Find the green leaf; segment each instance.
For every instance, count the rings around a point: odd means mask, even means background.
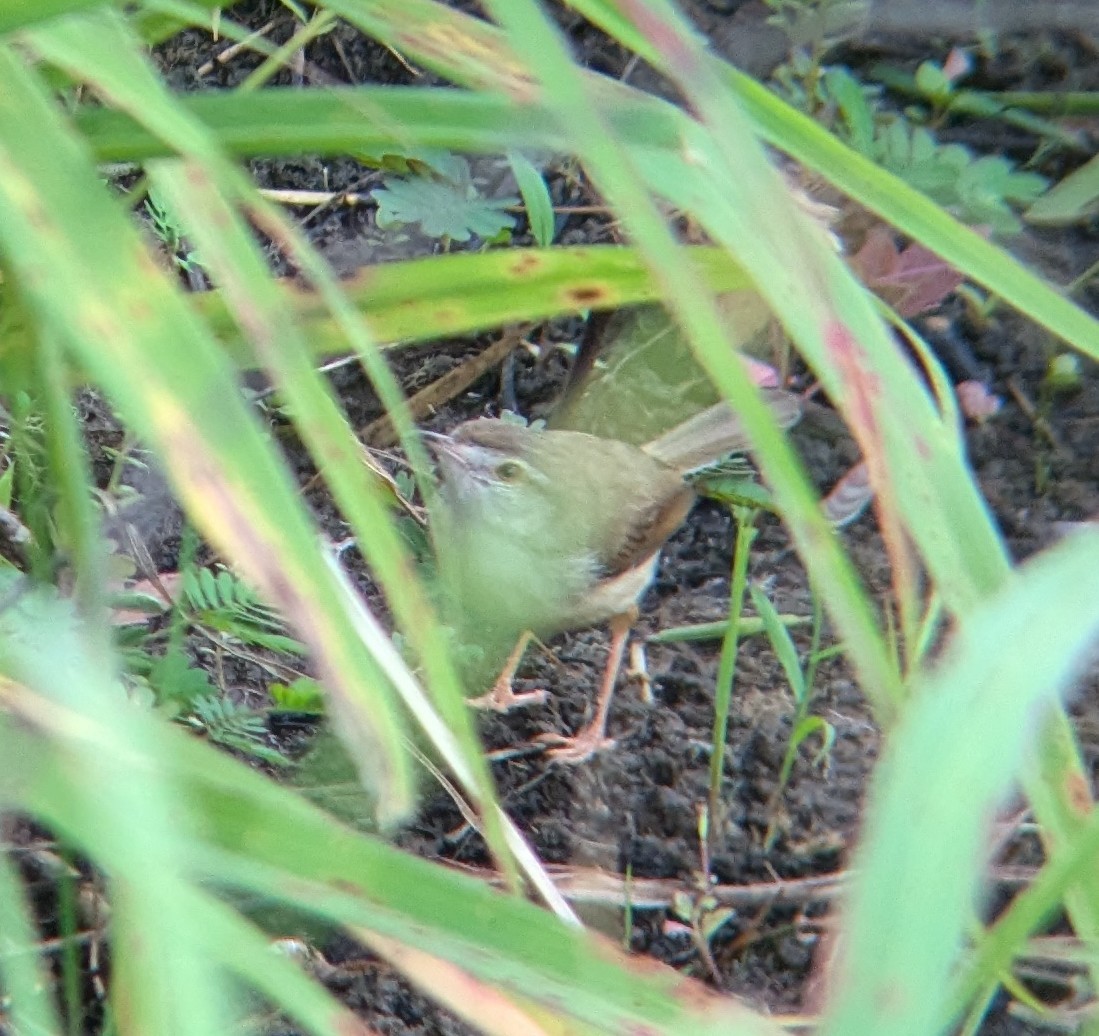
[[[872,153],[874,134],[874,116],[863,86],[844,66],[828,68],[824,74],[824,84],[829,95],[835,102],[846,124],[851,146],[860,153],[868,155]]]
[[[542,174],[525,156],[518,152],[513,151],[507,156],[527,210],[528,222],[536,243],[540,247],[549,247],[552,243],[555,231],[555,220],[552,201]]]
[[[810,715],[804,717],[797,723],[791,736],[791,743],[795,748],[815,733],[821,733],[821,745],[813,760],[814,765],[819,765],[830,753],[835,741],[835,729],[833,725],[818,715]]]
[[[939,65],[931,61],[924,61],[918,68],[915,75],[915,82],[920,91],[931,100],[938,104],[945,103],[949,98],[952,91],[952,83]]]
[[[1099,154],[1061,181],[1030,206],[1026,213],[1027,220],[1034,223],[1056,225],[1070,223],[1094,215],[1099,209]]]
[[[158,701],[191,703],[203,696],[215,694],[216,690],[205,671],[191,666],[187,657],[182,651],[172,650],[156,662],[149,673],[149,682],[156,693]]]
[[[385,187],[373,190],[371,194],[378,204],[377,225],[383,229],[405,224],[418,224],[427,236],[466,242],[473,236],[489,238],[515,225],[515,217],[503,210],[519,201],[513,197],[490,199],[482,197],[472,183],[465,179],[454,180],[429,177],[396,177],[387,179]]]
[[[783,668],[795,699],[800,705],[804,702],[807,692],[805,679],[796,648],[788,629],[769,598],[755,584],[748,586],[753,604],[762,620],[769,639]]]
[[[280,682],[275,682],[269,685],[268,689],[276,709],[281,711],[320,714],[324,713],[324,696],[317,681],[309,677],[300,677],[288,685]]]

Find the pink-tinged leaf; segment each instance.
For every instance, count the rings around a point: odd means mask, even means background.
[[[988,419],[998,413],[1002,406],[1002,401],[1000,397],[990,392],[986,385],[976,380],[968,380],[955,385],[955,391],[962,412],[967,419],[978,424],[984,423]]]
[[[841,408],[846,412],[850,429],[867,458],[879,458],[883,466],[885,458],[878,417],[878,409],[882,402],[882,389],[880,377],[876,372],[849,328],[840,322],[832,321],[825,330],[825,342],[832,360],[841,377],[847,404]]]
[[[748,356],[743,356],[742,359],[752,380],[758,387],[776,389],[782,387],[778,371],[771,365]]]
[[[967,50],[953,46],[942,66],[942,71],[945,76],[952,84],[957,82],[969,75],[973,68],[972,58]]]
[[[850,260],[851,266],[865,284],[904,317],[909,318],[934,308],[963,282],[962,275],[930,251],[917,243],[910,244],[902,251],[898,249],[891,232],[887,227],[879,225],[870,230],[861,248]]]
[[[868,489],[874,497],[879,527],[892,564],[894,585],[900,603],[916,601],[916,564],[898,501],[898,489],[889,461],[889,451],[883,435],[892,426],[891,422],[881,420],[884,393],[880,375],[875,370],[862,344],[845,324],[833,321],[825,329],[825,342],[837,370],[840,374],[846,399],[842,408],[847,416],[848,425],[862,452]],[[917,436],[911,445],[918,450],[927,446]]]

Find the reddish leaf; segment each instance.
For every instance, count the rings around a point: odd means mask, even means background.
[[[902,251],[897,248],[892,233],[887,227],[880,225],[869,231],[862,247],[850,260],[850,264],[863,282],[906,319],[932,309],[961,284],[964,278],[952,267],[918,243],[911,243]]]

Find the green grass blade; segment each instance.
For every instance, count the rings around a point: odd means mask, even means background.
[[[35,779],[64,801],[67,811],[80,819],[70,828],[59,825],[64,835],[87,828],[96,832],[97,861],[108,861],[112,887],[112,1003],[121,1034],[168,1032],[191,1036],[227,1031],[234,1008],[227,989],[198,946],[199,942],[181,876],[185,858],[186,803],[177,797],[171,776],[153,759],[139,781],[134,779],[133,754],[144,742],[147,717],[131,705],[77,622],[71,605],[45,589],[31,590],[0,614],[0,724],[8,725],[10,712],[21,713],[25,724],[46,725],[64,715],[69,754],[63,765],[47,766],[38,771]],[[19,766],[18,752],[35,750],[27,745],[5,756],[3,800],[27,809],[29,789],[8,776]],[[106,728],[106,747],[96,734]]]
[[[105,0],[6,0],[0,8],[0,33],[8,33],[14,30],[28,28],[74,12],[93,10],[104,5]]]
[[[749,590],[753,604],[762,621],[770,642],[783,669],[795,700],[800,705],[805,701],[808,690],[796,647],[787,627],[771,601],[763,591],[755,585],[750,585]]]
[[[251,94],[213,92],[179,97],[179,107],[202,122],[224,150],[242,157],[292,155],[308,152],[322,155],[371,154],[405,155],[410,148],[428,147],[500,154],[516,146],[539,151],[561,149],[571,139],[540,104],[520,109],[503,98],[444,88],[364,87],[307,90],[275,87]],[[116,110],[80,105],[74,116],[101,162],[139,162],[176,153],[173,144],[147,129],[132,117]],[[611,89],[615,103],[608,116],[617,133],[637,146],[675,149],[682,116],[674,107],[627,88]]]
[[[374,339],[379,342],[414,343],[498,327],[503,324],[543,319],[590,310],[628,306],[659,299],[660,288],[636,249],[613,246],[584,246],[572,248],[491,250],[486,252],[443,255],[366,267],[340,283],[350,302],[362,314]],[[298,286],[282,285],[289,305],[308,331],[312,353],[316,359],[347,352],[347,333],[333,318],[316,292],[304,292]],[[713,292],[733,292],[750,286],[743,269],[722,250],[702,247],[687,250],[703,285]],[[194,303],[213,326],[239,364],[245,366],[251,353],[243,346],[219,294],[211,292],[195,298]]]
[[[44,1036],[60,1036],[61,1030],[54,1003],[50,995],[52,984],[47,977],[47,971],[37,949],[38,936],[31,921],[21,879],[9,856],[10,846],[0,841],[0,988],[4,988],[6,1001],[4,1017],[10,1019],[14,1032],[40,1034]],[[16,803],[5,803],[10,807]]]
[[[1099,535],[1088,533],[1074,537],[1031,561],[998,593],[966,615],[935,673],[922,680],[878,767],[870,799],[869,817],[851,894],[839,983],[822,1031],[828,1036],[932,1032],[949,1006],[950,974],[974,906],[985,849],[986,821],[1019,774],[1038,716],[1050,713],[1081,670],[1099,633],[1099,602],[1092,591],[1099,574]]]
[[[199,891],[192,898],[192,908],[208,956],[272,1004],[277,1005],[307,1030],[321,1036],[337,1033],[357,1033],[361,1025],[361,1021],[326,988],[303,973],[290,954],[271,944],[267,935],[251,925],[230,907]]]
[[[1095,859],[1099,856],[1099,812],[1093,809],[1082,821],[1081,829],[1072,842],[1062,847],[1026,888],[1019,892],[1008,908],[978,942],[972,955],[954,981],[953,994],[949,1002],[951,1016],[958,1017],[981,991],[998,985],[1000,976],[1009,971],[1015,958],[1024,949],[1027,939],[1036,934],[1043,925],[1053,919],[1073,884],[1083,879],[1094,884]],[[1092,958],[1091,968],[1095,970],[1095,947],[1086,943],[1082,951]]]
[[[663,157],[650,175],[654,187],[691,210],[709,231],[741,260],[846,419],[868,463],[888,544],[891,521],[904,523],[949,607],[961,610],[998,585],[1008,570],[1007,555],[967,466],[957,429],[942,421],[927,390],[878,315],[874,301],[843,264],[821,232],[790,202],[786,186],[770,167],[736,101],[686,27],[676,21],[668,4],[652,0],[651,6],[662,14],[664,30],[654,59],[686,89],[703,125],[687,136],[684,147],[700,158],[694,178],[670,178]],[[772,478],[779,501],[783,501],[782,485]],[[813,563],[804,538],[803,554]]]
[[[509,161],[526,208],[529,227],[538,247],[549,247],[553,242],[555,222],[551,198],[543,176],[528,158],[513,150],[509,155]]]
[[[1025,213],[1029,222],[1044,225],[1057,225],[1081,221],[1099,210],[1099,154],[1067,176],[1032,204]]]
[[[365,267],[339,284],[352,306],[361,314],[374,341],[408,344],[496,328],[501,324],[546,319],[560,315],[648,302],[658,299],[661,291],[635,249],[610,246],[502,250],[436,256]],[[347,328],[333,315],[319,292],[303,290],[299,284],[280,280],[279,291],[307,339],[311,356],[318,361],[349,352]],[[186,301],[217,337],[237,368],[246,369],[256,364],[255,351],[232,316],[220,291],[187,296]],[[743,290],[750,284],[739,265],[721,250],[701,247],[687,250],[704,284],[714,292]],[[27,328],[15,324],[6,340],[12,352],[32,348]]]

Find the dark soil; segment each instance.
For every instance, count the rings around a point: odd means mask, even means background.
[[[706,801],[718,643],[648,647],[652,702],[644,702],[635,687],[620,685],[609,728],[618,745],[579,767],[549,767],[540,752],[522,750],[539,732],[572,732],[584,724],[608,646],[605,630],[593,630],[555,639],[552,660],[531,651],[519,686],[550,688],[550,703],[482,722],[486,745],[502,754],[494,769],[506,807],[546,863],[656,879],[690,892],[704,866],[698,831],[699,810]],[[826,662],[819,671],[812,709],[835,729],[835,744],[823,763],[813,761],[818,741],[803,747],[786,788],[777,783],[791,732],[793,703],[781,669],[764,637],[748,640],[740,655],[725,759],[721,814],[709,821],[716,832],[709,871],[720,886],[740,886],[834,874],[845,867],[879,740],[869,709],[842,660]],[[1099,377],[1087,365],[1077,392],[1045,400],[1041,380],[1056,344],[1002,306],[980,327],[953,303],[942,314],[967,367],[1005,402],[1001,413],[968,433],[972,464],[1013,554],[1021,559],[1057,537],[1060,524],[1099,514]],[[813,1007],[806,993],[829,901],[777,897],[739,911],[711,941],[715,976],[665,906],[635,910],[630,945],[775,1012]],[[704,502],[665,549],[656,583],[645,599],[637,636],[726,614],[734,531],[728,512]],[[437,1033],[467,1031],[378,964],[344,970],[332,986],[381,1033]],[[996,88],[1056,89],[1071,67],[1074,90],[1099,78],[1094,40],[1051,37],[1001,40],[1002,56],[988,74]],[[535,416],[560,387],[566,369],[560,352],[539,360],[520,352],[503,374],[492,372],[434,420],[438,427],[510,406]],[[375,228],[370,208],[331,206],[303,215],[314,241],[340,271],[435,246],[425,241],[395,241]],[[717,48],[762,74],[783,57],[783,39],[761,18],[761,3],[699,2],[688,5]],[[309,46],[306,65],[342,82],[408,82],[410,73],[389,53],[345,27]],[[485,866],[484,846],[443,791],[432,791],[401,842],[426,856]],[[765,587],[781,613],[812,614],[805,573],[780,522],[767,517],[752,553],[751,578]],[[1009,244],[1063,284],[1099,259],[1099,234],[1094,226],[1028,235]],[[355,163],[305,159],[254,164],[262,186],[362,191],[378,183],[377,174]],[[195,71],[221,49],[200,32],[186,32],[161,48],[161,60],[181,88],[237,83],[259,60],[244,55],[200,77]],[[409,387],[431,381],[494,336],[403,351],[394,362]],[[881,541],[867,517],[843,533],[849,550],[879,601],[888,599],[889,581]],[[830,485],[853,460],[851,444],[828,442],[806,429],[792,433],[822,487]],[[629,56],[570,15],[561,15],[591,66],[621,75]],[[372,393],[354,367],[333,375],[353,421],[359,426],[380,413]],[[878,39],[866,41],[868,60],[898,54],[907,66],[928,55],[926,47]],[[568,242],[610,239],[600,220],[572,216],[560,238]],[[256,27],[286,12],[271,0],[232,10],[234,17]],[[560,203],[595,202],[577,184],[558,178],[552,188]],[[592,923],[611,931],[622,924],[620,910],[591,910]],[[1023,1032],[1022,1024],[1002,1015],[989,1018],[987,1032]],[[575,320],[538,331],[547,340],[576,337]],[[1080,704],[1080,722],[1093,731],[1098,720],[1092,697]],[[1049,56],[1042,76],[1022,58],[1032,47]],[[852,43],[844,56],[857,71],[860,49]],[[288,21],[269,38],[280,43],[291,30]],[[650,82],[644,70],[633,70],[631,82]],[[1096,288],[1081,302],[1096,309]],[[349,951],[329,947],[334,962]]]

